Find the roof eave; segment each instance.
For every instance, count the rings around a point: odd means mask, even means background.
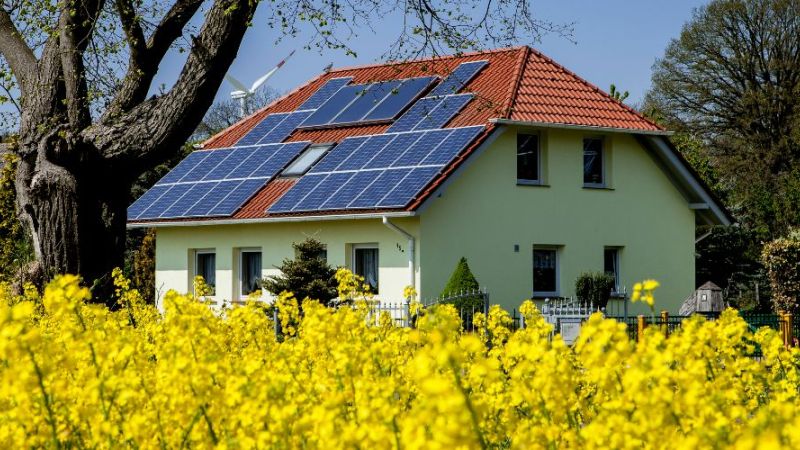
[[[403,217],[411,217],[416,215],[416,211],[396,211],[392,212],[384,212],[345,214],[340,214],[293,216],[275,216],[259,218],[245,219],[206,219],[175,221],[143,222],[128,222],[127,229],[146,228],[183,227],[201,226],[232,225],[271,223],[307,222],[316,221],[349,220],[374,219],[382,219],[382,217],[398,218]]]
[[[640,134],[662,136],[671,136],[675,132],[664,130],[651,130],[624,128],[579,125],[573,124],[515,120],[511,119],[496,118],[489,121],[498,124],[514,126],[523,126],[543,128],[552,128],[574,130],[582,130],[608,132],[617,133]]]
[[[670,176],[687,198],[690,208],[694,210],[707,225],[717,225],[730,226],[735,223],[735,219],[711,190],[674,147],[667,136],[654,136],[636,132],[637,137],[653,154],[662,167]]]

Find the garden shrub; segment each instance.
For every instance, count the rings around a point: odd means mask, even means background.
[[[328,265],[322,255],[325,251],[325,246],[319,241],[311,237],[301,242],[292,244],[297,254],[295,259],[284,259],[280,267],[281,275],[270,276],[263,280],[263,287],[273,295],[279,295],[284,292],[293,293],[296,298],[302,302],[306,299],[312,299],[326,304],[331,300],[337,298],[337,282],[335,277],[336,269]]]
[[[583,273],[578,276],[575,283],[575,288],[576,296],[579,301],[593,304],[596,308],[605,308],[609,301],[612,292],[615,287],[615,279],[613,275],[602,272],[592,272],[588,273]]]
[[[800,297],[800,230],[793,230],[785,237],[779,238],[765,244],[762,253],[762,260],[766,268],[771,285],[773,302],[775,309],[794,313],[798,312],[797,302]]]
[[[463,293],[468,293],[475,292],[480,290],[480,285],[471,270],[465,257],[461,257],[457,264],[455,269],[441,294],[441,298],[445,298]],[[466,297],[455,300],[451,302],[458,310],[471,311],[482,311],[484,307],[483,297],[476,296],[474,297]]]

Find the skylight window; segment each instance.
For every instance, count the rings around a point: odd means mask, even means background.
[[[309,147],[292,163],[282,172],[281,176],[300,176],[305,174],[332,146],[332,144],[327,144],[323,145],[318,145]]]

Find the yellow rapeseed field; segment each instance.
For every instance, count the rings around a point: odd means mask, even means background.
[[[511,333],[509,316],[498,307],[476,319],[480,331],[462,334],[454,309],[446,307],[424,312],[415,329],[393,327],[390,320],[367,326],[363,310],[334,310],[307,302],[300,317],[296,301],[288,295],[280,297],[285,338],[278,343],[264,305],[253,303],[217,314],[192,296],[167,293],[164,316],[142,303],[138,294],[117,273],[118,297],[123,307],[115,312],[85,303],[90,294],[73,275],[58,277],[41,296],[31,291],[20,299],[0,291],[0,448],[58,447],[91,448],[442,448],[800,448],[799,351],[784,349],[779,335],[767,328],[752,334],[734,311],[726,311],[717,322],[691,319],[667,339],[654,328],[637,344],[628,339],[623,325],[595,314],[584,326],[575,346],[569,347],[551,331],[530,301],[521,306],[528,328]],[[757,343],[764,354],[760,360],[747,356]]]

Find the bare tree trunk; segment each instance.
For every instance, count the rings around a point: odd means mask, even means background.
[[[61,165],[47,158],[60,145],[51,143],[20,161],[16,184],[18,195],[24,218],[30,230],[37,259],[47,279],[62,272],[80,275],[89,284],[107,285],[110,269],[123,266],[124,241],[126,220],[126,206],[129,202],[130,176],[118,171],[111,172],[101,160],[93,162],[82,161],[69,165]]]

